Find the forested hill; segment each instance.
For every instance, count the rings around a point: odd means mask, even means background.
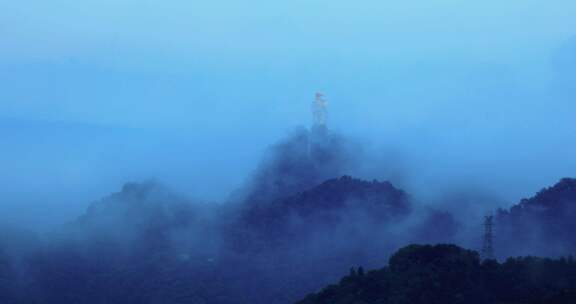
[[[275,238],[282,237],[289,231],[293,233],[295,228],[293,224],[297,218],[298,226],[314,224],[315,228],[319,225],[340,225],[356,215],[358,219],[383,222],[401,219],[409,214],[411,205],[408,195],[388,182],[368,181],[353,178],[349,176],[344,176],[327,180],[316,186],[306,190],[278,200],[267,202],[256,202],[247,204],[241,214],[242,225],[246,225],[259,232],[264,232],[268,234],[275,232]]]
[[[522,200],[511,208],[506,210],[499,210],[496,219],[496,247],[501,257],[522,255],[557,256],[576,253],[576,237],[573,233],[576,229],[576,179],[570,178],[563,178],[553,186],[543,189],[531,198]]]
[[[482,262],[477,252],[463,249],[454,245],[411,245],[396,252],[389,260],[389,266],[376,270],[365,272],[362,268],[354,269],[336,285],[330,285],[319,292],[308,296],[297,304],[446,304],[576,304],[576,261],[572,258],[551,259],[530,257],[511,258],[502,263],[491,260]]]
[[[438,211],[411,199],[410,195],[388,182],[369,181],[344,176],[328,179],[299,191],[285,195],[276,194],[252,201],[245,200],[238,204],[206,204],[186,198],[155,182],[126,184],[121,190],[92,204],[85,214],[59,231],[39,240],[0,228],[0,303],[180,303],[184,304],[291,303],[345,275],[350,266],[381,267],[395,250],[412,243],[432,244],[465,241],[472,247],[478,248],[482,231],[479,222],[468,235],[450,211]],[[495,262],[481,263],[476,253],[450,245],[435,246],[410,246],[399,251],[391,258],[389,267],[367,273],[357,269],[341,282],[303,300],[303,304],[329,303],[398,304],[406,303],[529,304],[571,297],[576,284],[576,265],[572,259],[554,260],[534,258],[517,258],[500,264]],[[576,180],[565,179],[512,208],[498,212],[494,233],[496,254],[502,257],[528,255],[569,255],[575,247]]]

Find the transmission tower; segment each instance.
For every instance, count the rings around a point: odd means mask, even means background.
[[[315,98],[315,100],[313,106],[313,110],[314,126],[326,127],[327,115],[327,102],[323,97],[325,96],[321,93],[316,93]]]
[[[484,230],[483,245],[481,253],[482,257],[484,260],[491,259],[495,259],[494,253],[493,242],[493,229],[494,225],[493,220],[493,216],[491,215],[486,215],[484,221]]]

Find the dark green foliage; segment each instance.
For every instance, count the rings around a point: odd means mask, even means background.
[[[431,304],[515,304],[576,303],[576,263],[572,258],[550,259],[529,257],[521,258],[512,258],[503,263],[490,260],[481,262],[476,252],[463,249],[454,245],[411,245],[400,250],[390,258],[389,266],[375,271],[370,271],[362,276],[356,272],[342,279],[339,284],[329,286],[317,294],[311,294],[298,304]]]

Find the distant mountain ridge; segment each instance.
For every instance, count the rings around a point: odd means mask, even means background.
[[[554,212],[555,214],[567,208],[576,207],[576,179],[572,178],[563,178],[553,186],[545,188],[537,193],[534,197],[528,199],[524,199],[517,205],[511,208],[510,213],[522,213],[530,210],[535,211],[539,211]]]
[[[248,204],[245,213],[247,221],[255,224],[261,221],[277,221],[291,215],[296,215],[303,218],[309,218],[320,215],[323,213],[336,211],[344,209],[361,209],[368,212],[374,216],[397,216],[406,215],[411,209],[408,195],[403,191],[394,187],[391,183],[374,181],[370,182],[346,176],[327,180],[312,188],[288,197],[269,202],[252,205]]]
[[[283,247],[306,242],[323,235],[333,238],[340,237],[350,243],[360,242],[362,240],[377,242],[372,244],[385,252],[409,242],[430,241],[451,241],[459,226],[451,214],[420,206],[414,203],[409,195],[389,182],[367,181],[344,175],[338,178],[329,179],[311,188],[287,197],[271,201],[263,201],[246,202],[242,209],[238,211],[238,221],[229,228],[232,245],[241,250],[249,248],[252,241],[264,242],[254,247]]]
[[[496,230],[495,239],[502,256],[534,254],[532,255],[556,256],[570,254],[576,254],[576,216],[576,178],[563,178],[557,184],[539,191],[533,198],[523,199],[517,204],[508,209],[499,209],[496,215]]]
[[[352,266],[381,267],[392,252],[410,243],[453,243],[459,241],[461,224],[451,213],[433,209],[417,202],[405,191],[388,182],[368,181],[344,175],[340,177],[327,179],[297,192],[286,194],[286,187],[277,193],[266,192],[263,198],[243,201],[238,204],[201,204],[188,199],[155,182],[127,183],[121,190],[93,203],[84,214],[66,228],[59,239],[54,238],[31,259],[26,258],[30,286],[23,285],[32,292],[21,293],[25,299],[45,298],[47,303],[69,302],[73,299],[87,303],[161,303],[164,298],[170,303],[232,304],[237,303],[292,303],[306,294],[338,279]],[[576,204],[576,179],[565,179],[508,210],[500,210],[496,216],[495,235],[495,250],[501,256],[520,255],[524,253],[550,256],[570,253],[576,243],[573,235]],[[404,251],[399,258],[390,260],[392,273],[358,275],[361,271],[344,279],[346,283],[336,289],[330,286],[328,295],[335,290],[337,297],[327,296],[327,302],[316,297],[308,298],[304,303],[411,303],[398,298],[380,302],[367,298],[356,298],[359,292],[385,297],[372,287],[385,288],[393,286],[397,297],[414,296],[428,290],[426,280],[410,285],[414,278],[433,278],[438,275],[433,257],[441,256],[439,266],[457,262],[456,275],[452,270],[439,274],[451,279],[453,275],[464,285],[444,284],[437,292],[450,294],[455,290],[462,293],[471,288],[466,298],[477,299],[475,287],[484,281],[468,276],[460,277],[460,267],[472,267],[474,272],[483,267],[474,253],[447,246]],[[480,244],[481,228],[479,224],[466,236],[474,244]],[[520,261],[507,264],[513,272],[515,265],[540,266],[547,264]],[[11,268],[0,268],[0,279],[10,277]],[[434,267],[428,267],[431,260]]]

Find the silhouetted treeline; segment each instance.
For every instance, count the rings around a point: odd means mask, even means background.
[[[552,187],[545,188],[529,199],[524,199],[518,204],[507,210],[499,209],[496,219],[496,245],[501,257],[521,255],[558,256],[576,253],[576,237],[573,232],[576,231],[576,179],[564,178]]]
[[[556,259],[530,257],[510,258],[501,264],[493,260],[481,261],[477,252],[463,249],[454,245],[411,245],[400,250],[391,257],[388,266],[380,269],[366,272],[362,270],[352,270],[351,274],[341,279],[340,284],[327,286],[320,292],[308,296],[298,304],[416,304],[531,304],[567,304],[576,303],[576,261],[572,257]]]

